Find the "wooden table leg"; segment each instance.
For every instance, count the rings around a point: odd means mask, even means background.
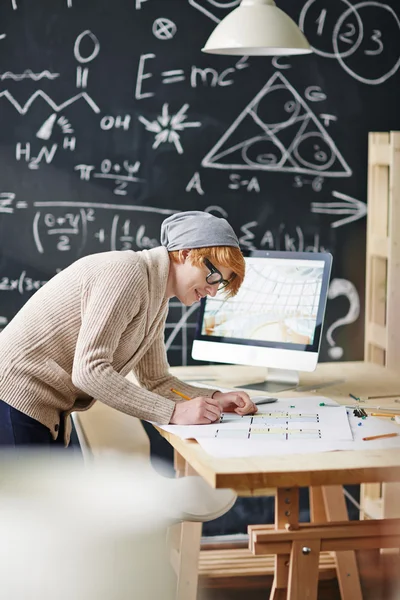
[[[344,551],[342,552],[336,552],[336,565],[338,581],[341,594],[341,600],[362,600],[362,594],[355,551]],[[322,491],[327,521],[344,521],[349,519],[342,486],[323,486]]]
[[[175,563],[175,567],[177,578],[176,600],[196,600],[198,587],[198,570],[202,528],[202,523],[188,522],[184,522],[180,524],[180,532],[178,532],[178,538],[177,559]],[[184,459],[180,454],[175,451],[174,456],[174,464],[177,477],[192,475],[197,474]]]
[[[177,587],[176,600],[196,600],[198,587],[198,571],[200,548],[202,527],[201,523],[185,522],[181,524],[181,530],[179,556],[179,563],[177,575]]]
[[[294,526],[298,525],[299,511],[299,492],[298,488],[278,488],[275,497],[275,529],[283,529],[288,524]],[[280,555],[275,557],[275,568],[273,584],[270,596],[270,600],[286,600],[287,597],[290,559],[290,555]]]
[[[178,478],[182,477],[185,475],[186,463],[185,459],[175,450],[174,451],[174,464],[175,476]]]

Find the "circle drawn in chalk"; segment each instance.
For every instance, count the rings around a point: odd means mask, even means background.
[[[242,0],[226,0],[225,2],[220,0],[207,0],[209,4],[218,8],[224,8],[224,9],[228,8],[232,8],[239,5],[241,1]]]
[[[252,108],[251,112],[255,114],[263,125],[275,132],[282,128],[290,125],[296,120],[300,113],[302,107],[287,87],[283,85],[273,85],[268,91],[268,93],[259,100]]]
[[[329,169],[335,163],[335,154],[330,146],[321,133],[315,132],[310,132],[299,137],[293,149],[293,155],[303,166],[321,171]],[[306,159],[306,154],[312,154],[313,163],[308,155]]]
[[[266,138],[262,136],[258,136],[248,141],[242,149],[242,156],[245,163],[250,166],[253,165],[268,165],[272,166],[277,165],[282,158],[283,150],[279,148],[275,141],[270,138]]]
[[[100,43],[96,36],[89,30],[85,30],[80,34],[77,37],[74,44],[74,55],[77,60],[81,63],[86,63],[90,62],[95,58],[96,58],[100,50]],[[92,42],[93,46],[93,50],[88,56],[84,57],[81,55],[80,48],[81,43],[84,38],[88,38]]]
[[[353,13],[357,21],[358,29],[358,34],[357,39],[353,42],[351,47],[345,51],[340,52],[338,46],[336,50],[332,37],[334,49],[332,52],[322,50],[316,47],[311,43],[310,44],[315,53],[321,56],[329,58],[336,58],[340,55],[343,59],[354,53],[361,43],[363,38],[363,23],[355,7],[347,0],[340,0],[345,3],[348,8],[344,13]],[[306,15],[309,9],[317,0],[308,0],[302,9],[299,20],[299,27],[304,32],[304,28]],[[336,23],[334,30],[334,32],[337,26]],[[343,15],[338,19],[342,19]],[[310,37],[308,33],[306,37]]]
[[[392,68],[386,73],[379,78],[371,79],[363,77],[358,74],[345,63],[342,56],[340,54],[338,47],[338,36],[343,23],[353,10],[356,10],[358,15],[358,9],[369,7],[376,7],[388,11],[394,18],[399,29],[400,34],[400,21],[393,9],[387,5],[382,5],[381,3],[371,0],[367,0],[369,1],[361,2],[353,6],[342,14],[335,27],[333,39],[333,43],[337,58],[340,64],[344,70],[360,82],[372,85],[379,85],[391,77],[400,67],[400,57]],[[350,53],[353,54],[360,44]]]
[[[174,22],[166,18],[159,17],[154,21],[152,31],[155,37],[161,40],[168,40],[173,38],[177,30],[177,27]]]

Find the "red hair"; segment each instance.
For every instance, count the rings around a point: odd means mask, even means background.
[[[224,290],[228,298],[236,295],[243,282],[245,271],[245,260],[239,248],[228,246],[212,246],[214,247],[190,249],[189,258],[192,265],[199,267],[203,266],[203,259],[207,258],[217,267],[219,266],[229,268],[233,273],[229,283]],[[169,252],[169,256],[173,262],[179,263],[183,261],[182,254],[182,250]]]

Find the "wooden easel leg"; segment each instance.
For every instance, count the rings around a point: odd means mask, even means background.
[[[275,529],[283,529],[288,524],[294,526],[298,525],[299,511],[299,493],[298,488],[278,488],[275,499]],[[270,600],[286,600],[287,596],[289,573],[290,555],[281,555],[275,557],[275,569],[273,585],[271,591]]]
[[[362,594],[355,551],[344,551],[342,552],[336,552],[336,565],[338,581],[341,594],[341,600],[362,600]],[[327,520],[330,522],[335,521],[343,521],[348,520],[348,515],[342,486],[323,486],[322,491]]]
[[[305,540],[303,541],[294,541],[292,544],[292,550],[290,560],[288,587],[288,591],[287,600],[317,600],[318,592],[318,579],[320,546],[320,540]]]
[[[180,524],[180,532],[178,532],[178,537],[179,541],[177,551],[177,560],[175,564],[175,568],[177,576],[177,581],[176,600],[196,600],[197,596],[198,582],[198,570],[202,528],[202,523],[184,522]],[[174,465],[177,477],[181,477],[187,475],[196,474],[195,472],[179,453],[175,451],[174,460]],[[177,536],[175,531],[175,541]]]
[[[327,517],[325,508],[324,495],[323,497],[322,487],[319,486],[309,487],[310,513],[310,521],[314,523],[322,524],[327,522]]]

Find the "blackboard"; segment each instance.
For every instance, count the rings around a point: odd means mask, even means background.
[[[239,235],[244,248],[330,251],[335,256],[320,360],[357,360],[363,358],[363,327],[368,131],[399,129],[399,101],[400,23],[395,0],[384,3],[317,0],[282,0],[278,5],[300,24],[316,52],[309,56],[281,58],[212,56],[200,51],[217,22],[239,4],[239,0],[18,0],[5,0],[0,6],[0,170],[0,327],[7,323],[32,293],[58,271],[82,255],[112,249],[140,249],[159,244],[160,221],[174,211],[190,209],[207,210],[227,217]],[[188,364],[197,311],[172,302],[166,335],[170,364]]]
[[[211,56],[200,51],[217,22],[240,3],[236,0],[2,0],[0,14],[0,330],[30,296],[55,273],[83,255],[113,249],[141,249],[158,245],[161,221],[178,210],[205,210],[227,217],[239,235],[243,249],[328,250],[334,258],[321,355],[322,361],[363,359],[363,341],[367,191],[367,132],[399,129],[400,10],[396,0],[353,2],[346,0],[279,0],[278,5],[300,24],[315,51],[312,55],[286,58]],[[190,351],[198,307],[185,308],[172,300],[166,336],[170,364],[191,364]],[[236,505],[240,520],[246,512],[252,522],[264,520],[265,504]]]

